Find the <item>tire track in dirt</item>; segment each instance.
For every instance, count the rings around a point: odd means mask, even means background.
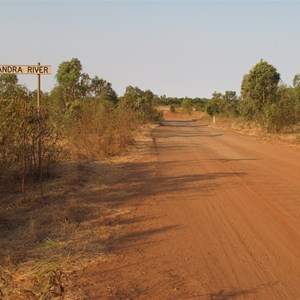
[[[221,249],[218,254],[218,255],[222,256],[222,251],[225,258],[225,262],[229,265],[228,267],[232,274],[236,282],[235,285],[239,285],[240,284],[237,278],[243,274],[236,275],[231,263],[230,260],[233,260],[234,256],[232,256],[233,252],[229,250],[225,250],[233,239],[232,235],[230,236],[233,232],[238,233],[237,229],[228,220],[230,220],[230,217],[227,217],[225,213],[220,204],[220,199],[226,198],[223,194],[226,194],[227,198],[232,200],[233,202],[234,198],[232,192],[232,188],[228,188],[220,194],[220,191],[217,191],[210,201],[212,209],[208,209],[210,217],[210,223],[214,229],[214,233],[216,237],[221,243],[220,247]],[[259,280],[265,279],[265,282],[273,282],[273,283],[278,282],[277,276],[274,276],[274,271],[269,269],[264,266],[264,262],[262,254],[264,251],[265,244],[261,248],[257,247],[260,246],[259,242],[255,236],[255,244],[259,251],[256,248],[255,252],[252,250],[248,250],[252,248],[244,242],[244,246],[245,247],[240,247],[239,251],[243,252],[243,249],[247,249],[245,253],[250,257],[251,261],[251,265],[253,265],[253,261],[256,268],[256,273],[264,274],[264,276],[259,276]],[[230,151],[221,152],[222,157],[218,160],[214,161],[214,164],[210,164],[206,165],[206,169],[208,165],[211,172],[217,169],[220,174],[221,169],[223,173],[227,173],[225,171],[229,169],[224,161],[224,154],[230,157],[227,160],[234,159],[241,156],[237,151],[232,151],[232,147]],[[252,190],[249,195],[247,183],[243,182],[243,177],[238,178],[238,176],[234,176],[236,177],[237,185],[241,180],[244,184],[245,188],[238,187],[238,193],[236,191],[235,193],[236,197],[241,197],[244,195],[248,195],[248,202],[255,200],[257,204],[257,202],[264,202],[270,198],[266,197],[262,197],[256,192]],[[272,293],[274,297],[279,297],[283,299],[289,298],[286,291],[286,288],[283,287],[283,284],[278,285],[276,287],[272,284]],[[204,157],[207,161],[216,159],[216,154],[218,153],[213,152],[215,148],[212,148],[212,153]],[[185,139],[186,146],[192,148],[193,146]],[[236,168],[234,170],[242,173],[246,170]],[[194,129],[199,130],[200,128],[192,125],[191,128],[193,131]],[[251,229],[251,218],[248,217],[249,226]],[[203,160],[203,157],[198,157],[200,158],[195,160],[195,162]],[[227,226],[227,230],[225,232],[222,229],[226,228],[226,224],[231,224],[230,226]],[[232,206],[231,211],[237,203],[235,201]],[[180,134],[180,139],[184,138],[184,134]],[[275,215],[270,215],[272,216],[267,218],[273,219]],[[198,144],[199,139],[197,139],[196,144],[196,149]],[[205,130],[207,137],[209,136],[209,133]],[[258,165],[258,162],[254,161],[254,165]],[[204,151],[199,151],[203,156]],[[271,174],[276,177],[276,174],[269,172]],[[241,246],[243,243],[241,243],[242,239],[239,238]],[[258,229],[256,229],[256,233],[259,233]],[[219,219],[218,223],[215,219]],[[198,235],[194,234],[195,238]],[[231,216],[232,218],[232,212],[230,212]],[[288,262],[288,255],[286,259]],[[295,274],[299,277],[298,273]],[[157,138],[158,142],[159,140],[158,136]],[[218,143],[218,147],[221,142]],[[249,157],[253,157],[253,154]],[[224,181],[223,179],[218,181]],[[185,209],[186,212],[189,209]],[[193,154],[196,156],[198,154]],[[267,206],[263,208],[268,208]],[[217,212],[219,208],[219,213]],[[197,230],[192,230],[195,232]],[[230,253],[229,255],[226,251]],[[250,270],[251,272],[255,270]],[[295,184],[295,181],[292,182]],[[236,195],[236,194],[240,194],[241,195]],[[215,207],[218,206],[218,209]],[[186,213],[187,215],[190,213]],[[293,237],[295,238],[295,234]],[[226,237],[224,240],[224,236]],[[210,135],[213,136],[213,134]],[[282,191],[285,192],[285,190]]]

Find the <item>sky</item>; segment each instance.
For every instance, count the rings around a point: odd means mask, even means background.
[[[294,75],[300,73],[300,1],[259,1],[255,0],[217,1],[174,1],[170,0],[160,1],[125,1],[43,1],[0,1],[0,65],[34,65],[38,63],[52,66],[52,74],[42,76],[42,91],[50,91],[56,84],[55,74],[60,63],[77,57],[82,63],[83,71],[92,77],[97,76],[110,82],[119,96],[123,95],[127,86],[137,86],[143,90],[149,89],[157,95],[165,95],[171,97],[210,97],[214,91],[223,93],[227,90],[233,90],[239,94],[243,77],[261,58],[276,67],[284,83],[291,85]],[[33,91],[37,86],[36,75],[19,75],[19,82]]]

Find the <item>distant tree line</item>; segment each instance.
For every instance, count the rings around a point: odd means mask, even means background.
[[[281,132],[293,129],[295,125],[300,122],[300,74],[294,75],[293,86],[288,86],[281,81],[280,76],[275,67],[265,61],[261,60],[243,77],[240,96],[234,91],[227,91],[223,94],[215,91],[210,99],[204,98],[175,98],[162,96],[157,99],[158,104],[170,105],[171,111],[175,111],[176,107],[181,107],[183,112],[188,114],[194,109],[201,111],[205,111],[211,116],[220,116],[232,118],[239,118],[256,123],[269,132]]]
[[[204,98],[194,97],[196,98],[184,97],[180,98],[174,97],[167,97],[166,95],[162,95],[162,96],[156,98],[156,102],[160,105],[167,105],[175,107],[181,107],[183,102],[189,101],[195,109],[201,111],[205,110],[206,104],[209,99],[208,98]]]

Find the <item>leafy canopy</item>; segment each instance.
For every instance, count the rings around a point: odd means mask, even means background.
[[[257,103],[260,108],[267,103],[273,102],[275,96],[277,91],[278,84],[280,80],[280,75],[277,71],[276,68],[265,61],[262,60],[252,68],[249,73],[245,75],[242,82],[241,93],[243,99],[247,99],[258,102]]]

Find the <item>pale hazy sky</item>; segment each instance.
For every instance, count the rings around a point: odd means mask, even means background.
[[[210,97],[214,91],[236,90],[239,94],[242,78],[260,59],[264,59],[276,67],[284,82],[290,85],[294,75],[300,72],[300,1],[294,1],[170,1],[27,1],[0,1],[0,42],[0,64],[34,64],[39,63],[53,66],[53,75],[42,77],[42,90],[49,91],[55,84],[55,75],[58,65],[63,61],[77,57],[83,65],[83,71],[92,76],[97,75],[110,82],[119,95],[123,94],[126,86],[131,85],[146,89],[151,89],[155,94],[182,97]],[[36,76],[23,75],[19,77],[20,83],[26,84],[30,90],[36,89]]]

